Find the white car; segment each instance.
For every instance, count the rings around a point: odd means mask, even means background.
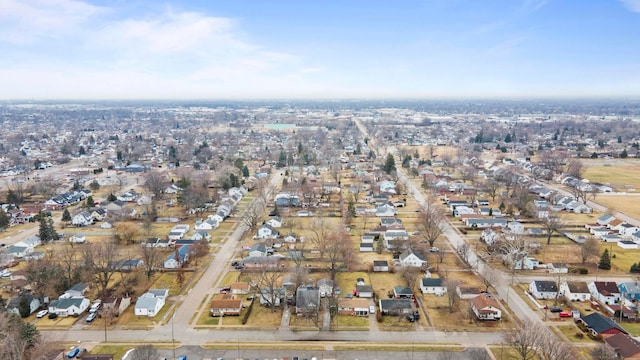
[[[375,306],[371,305],[370,307],[369,305],[369,312],[370,314],[374,314],[376,313],[376,309]]]
[[[42,310],[38,312],[36,316],[37,318],[41,318],[47,315],[48,314],[48,310],[44,309],[46,310]]]

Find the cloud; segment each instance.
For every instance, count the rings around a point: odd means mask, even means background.
[[[635,12],[640,13],[640,0],[621,0],[621,1],[624,6],[624,7],[633,12]]]
[[[241,28],[237,19],[166,7],[161,9],[148,9],[133,15],[116,8],[100,8],[83,2],[71,0],[37,1],[8,0],[0,6],[0,20],[19,19],[10,24],[0,24],[0,52],[5,53],[4,59],[0,58],[0,63],[6,70],[0,72],[0,98],[62,97],[67,98],[131,98],[240,97],[271,93],[275,95],[298,94],[304,91],[329,91],[329,87],[316,80],[324,69],[295,54],[266,48],[254,42]],[[23,31],[23,35],[18,42],[16,33]],[[10,45],[21,43],[20,51]],[[24,31],[32,20],[34,27]]]

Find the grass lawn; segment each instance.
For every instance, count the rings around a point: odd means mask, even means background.
[[[70,328],[80,317],[66,316],[68,317],[58,317],[54,319],[50,319],[46,316],[40,319],[35,319],[36,323],[35,324],[37,328],[42,329],[61,329]]]
[[[230,271],[225,274],[225,275],[220,285],[224,287],[225,286],[229,286],[233,283],[237,282],[241,273],[238,271]]]
[[[640,218],[640,209],[637,205],[638,196],[608,196],[602,195],[596,197],[595,202],[615,212],[619,212],[627,215],[637,219]]]
[[[280,308],[276,308],[276,310],[273,314],[270,307],[261,306],[257,303],[253,306],[251,314],[248,319],[246,326],[257,328],[268,329],[275,329],[279,327],[281,323],[282,311]]]
[[[311,329],[322,328],[323,324],[322,314],[319,312],[317,320],[317,326],[313,319],[302,316],[298,316],[294,314],[291,315],[290,320],[289,327],[296,329],[304,329],[308,328]]]
[[[395,316],[390,315],[386,316],[383,316],[383,321],[378,323],[379,329],[388,331],[390,330],[397,331],[412,331],[415,329],[416,323],[412,323],[407,320],[404,315],[400,316]]]
[[[364,278],[366,286],[372,284],[368,274],[365,272],[340,272],[336,274],[335,281],[336,285],[341,289],[343,295],[348,293],[352,293],[355,288],[356,284],[356,278]]]
[[[632,336],[640,336],[640,323],[623,322],[618,324],[625,329]]]
[[[585,165],[583,177],[592,181],[604,183],[609,183],[617,191],[628,191],[632,189],[640,189],[640,164],[637,160],[631,159],[621,160],[623,159],[615,159],[609,164],[590,165],[588,161],[583,161],[584,166]]]
[[[505,360],[520,359],[516,351],[510,347],[504,346],[497,346],[495,347],[490,347],[489,349],[493,355],[496,360]],[[540,360],[540,357],[536,355],[529,360]]]
[[[95,355],[96,354],[113,354],[113,359],[121,359],[125,352],[130,349],[136,347],[133,345],[122,346],[108,345],[98,345],[90,349],[90,353]]]
[[[387,293],[394,290],[392,289],[397,286],[405,286],[406,282],[399,273],[393,273],[378,272],[370,274],[370,280],[375,292],[379,298],[387,298]]]
[[[161,288],[159,289],[168,288],[169,290],[169,295],[178,295],[181,291],[183,285],[188,283],[189,279],[193,276],[193,272],[183,272],[184,280],[182,286],[178,283],[177,278],[178,272],[164,272],[166,273],[161,273],[152,286],[152,288]]]
[[[369,318],[365,317],[346,315],[337,315],[333,320],[334,326],[338,327],[358,327],[369,328]],[[375,322],[375,316],[373,320]]]
[[[595,343],[592,339],[581,331],[575,324],[571,323],[570,324],[564,325],[552,326],[550,327],[552,331],[561,333],[565,335],[567,339],[568,339],[572,342],[581,343]],[[575,335],[577,334],[583,334],[582,338]]]
[[[196,326],[215,326],[219,324],[220,318],[218,317],[212,317],[208,311],[206,311],[201,314],[196,324]]]

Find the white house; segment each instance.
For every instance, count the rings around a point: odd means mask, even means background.
[[[163,264],[164,268],[169,269],[177,269],[183,266],[187,261],[188,263],[190,247],[187,245],[183,245],[178,249],[173,252],[164,260]]]
[[[198,230],[191,236],[191,240],[199,241],[204,240],[208,241],[211,239],[211,235],[205,230]]]
[[[470,300],[471,305],[471,309],[474,314],[478,320],[501,320],[501,311],[499,303],[492,297],[488,294],[481,294]]]
[[[419,256],[413,252],[411,247],[403,252],[399,256],[399,261],[401,266],[406,266],[421,267],[427,264],[427,260],[420,256]]]
[[[551,281],[534,280],[530,283],[529,290],[532,295],[537,299],[555,299],[558,293],[558,288],[555,282]]]
[[[536,258],[530,257],[526,257],[523,259],[518,259],[514,264],[513,269],[520,270],[532,270],[539,266],[539,262]]]
[[[84,233],[75,233],[69,237],[69,242],[74,243],[82,244],[86,242],[86,237]]]
[[[49,313],[54,313],[59,316],[64,317],[72,315],[79,315],[86,311],[89,307],[90,303],[89,299],[82,297],[78,297],[62,298],[62,297],[57,300],[54,300],[49,303],[48,309]]]
[[[374,250],[374,244],[372,243],[360,243],[359,247],[359,251],[362,252],[373,252]]]
[[[616,282],[609,281],[607,282],[599,281],[596,281],[588,283],[588,288],[591,294],[591,298],[596,300],[604,304],[617,304],[620,299],[620,293]]]
[[[480,236],[480,239],[486,243],[487,245],[491,245],[495,243],[499,238],[499,235],[493,229],[487,228],[485,229],[484,229]]]
[[[77,226],[86,226],[92,224],[94,220],[90,213],[87,211],[83,211],[79,213],[72,217],[72,222],[71,220],[72,225]]]
[[[624,223],[619,226],[618,232],[619,230],[619,235],[623,237],[628,238],[632,237],[633,234],[639,231],[640,231],[640,227],[626,223]]]
[[[636,243],[632,241],[626,240],[621,241],[617,242],[617,245],[621,248],[628,250],[634,250],[639,248],[639,245]]]
[[[218,219],[214,219],[210,217],[206,218],[208,219],[196,221],[196,223],[194,227],[196,230],[212,230],[216,229],[219,225]]]
[[[251,257],[260,257],[267,256],[267,249],[265,244],[263,243],[257,243],[259,244],[254,244],[248,252],[248,256]]]
[[[278,216],[274,216],[265,222],[265,223],[273,228],[279,228],[282,226],[283,222],[282,217]]]
[[[423,294],[434,294],[438,296],[444,295],[447,291],[447,289],[443,282],[443,278],[422,278],[420,281],[420,289]]]
[[[135,315],[139,316],[143,316],[154,317],[164,307],[169,290],[167,289],[150,289],[149,291],[141,295],[136,302],[134,310]]]
[[[581,281],[564,281],[560,286],[560,293],[566,300],[571,301],[590,301],[591,297],[589,289],[586,283]]]
[[[258,239],[274,239],[278,237],[279,236],[279,232],[269,225],[265,224],[264,224],[258,229],[256,237]]]

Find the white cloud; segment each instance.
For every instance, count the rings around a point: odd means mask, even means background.
[[[621,0],[621,1],[626,8],[631,11],[640,13],[640,0]]]

